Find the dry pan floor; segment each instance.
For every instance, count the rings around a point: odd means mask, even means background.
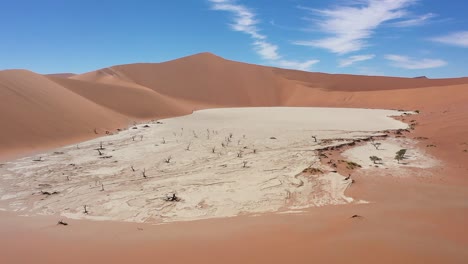
[[[408,128],[406,124],[388,117],[406,113],[390,110],[323,108],[299,108],[280,107],[276,108],[228,108],[197,111],[190,115],[140,124],[113,135],[58,149],[52,152],[24,158],[0,165],[0,204],[4,210],[14,210],[23,215],[56,214],[72,218],[156,223],[222,217],[267,212],[299,210],[306,207],[355,202],[352,198],[344,196],[344,192],[351,182],[329,168],[321,165],[314,150],[380,134],[383,130]],[[324,173],[303,173],[304,168],[316,168]],[[177,201],[171,201],[170,197],[175,197]]]

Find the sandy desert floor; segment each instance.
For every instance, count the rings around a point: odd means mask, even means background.
[[[194,112],[194,115],[148,123],[149,129],[143,124],[117,134],[78,144],[43,154],[3,163],[1,170],[10,176],[2,178],[2,186],[12,186],[1,190],[3,210],[17,210],[16,212],[0,211],[1,253],[6,263],[107,263],[151,263],[155,261],[179,263],[259,263],[312,262],[327,263],[464,263],[468,257],[468,234],[464,228],[468,213],[466,183],[461,175],[466,171],[463,166],[463,156],[451,154],[447,159],[440,160],[432,157],[432,153],[444,158],[457,145],[462,155],[464,138],[442,136],[437,128],[432,134],[431,126],[441,127],[431,112],[397,118],[408,122],[415,118],[420,124],[413,130],[402,134],[380,130],[407,128],[407,124],[386,116],[403,114],[398,111],[354,109],[329,109],[345,115],[326,115],[343,122],[344,116],[352,118],[344,129],[338,122],[321,123],[320,109],[315,109],[315,115],[307,116],[306,121],[297,116],[287,122],[277,113],[268,116],[277,123],[286,122],[265,130],[254,129],[255,122],[235,132],[236,122],[245,122],[245,115],[232,113],[232,121],[219,124],[214,116],[215,110]],[[249,173],[248,177],[260,180],[262,176],[250,173],[260,168],[242,168],[244,158],[253,166],[252,158],[262,154],[267,161],[269,151],[284,155],[286,143],[294,145],[293,153],[307,153],[297,163],[304,158],[305,165],[321,166],[324,171],[336,170],[345,176],[350,171],[355,182],[343,193],[338,189],[341,198],[351,197],[356,201],[368,201],[291,210],[293,203],[279,209],[263,208],[267,212],[260,214],[252,212],[236,217],[221,218],[211,211],[201,217],[182,207],[193,195],[180,189],[194,190],[178,183],[163,191],[150,194],[160,203],[168,192],[176,192],[183,200],[171,206],[163,220],[158,213],[155,218],[138,220],[153,223],[181,220],[189,214],[193,218],[212,218],[201,221],[188,221],[158,225],[112,221],[91,221],[62,217],[67,214],[71,217],[96,219],[125,218],[137,221],[133,216],[104,210],[104,205],[114,204],[107,196],[113,189],[127,198],[132,195],[129,189],[145,194],[138,188],[147,183],[158,186],[156,172],[161,164],[186,171],[182,165],[207,155],[215,161],[229,157],[229,164],[240,173]],[[376,135],[389,134],[385,140],[377,136],[374,142],[382,143],[378,150],[366,140],[341,149],[332,149],[326,145],[342,145],[364,135]],[[121,164],[125,174],[136,180],[114,185],[109,184],[121,176],[104,173]],[[256,186],[260,195],[275,193],[272,203],[279,203],[286,188],[298,191],[298,187],[290,184],[266,192]],[[142,160],[143,155],[158,155],[161,148],[167,148],[173,157],[172,163],[166,164],[167,152],[150,161],[145,160],[137,166],[135,160]],[[362,169],[348,170],[344,161],[334,168],[327,161],[354,160],[361,165]],[[407,159],[398,164],[392,157],[398,148],[408,148]],[[239,148],[236,139],[249,142],[242,159],[237,157]],[[82,162],[82,174],[72,174],[68,164]],[[123,158],[128,156],[127,148],[138,143],[138,157],[130,155],[128,161]],[[242,199],[232,204],[230,213],[248,204],[248,199]],[[196,125],[209,118],[213,124],[209,141],[206,134],[207,125]],[[67,193],[67,188],[75,188],[85,196],[78,199]],[[330,157],[319,162],[315,148],[327,148],[322,152]],[[224,149],[224,157],[210,154],[214,141],[218,151]],[[383,158],[381,164],[373,164],[368,158],[371,154]],[[305,175],[298,178],[310,180],[311,187],[319,175]],[[49,172],[46,166],[67,170],[67,174]],[[81,213],[83,201],[90,203],[88,216]],[[141,179],[141,166],[148,166],[148,179]],[[114,156],[103,160],[96,150],[103,141],[103,156]],[[226,149],[221,146],[231,132],[234,136]],[[65,200],[75,205],[74,210],[63,210]],[[322,197],[330,197],[330,193],[320,192],[309,201]],[[41,191],[59,191],[57,195],[41,195]],[[191,132],[185,119],[195,119]],[[70,224],[65,227],[56,224],[60,218]],[[297,176],[292,171],[287,170],[284,178]],[[195,158],[196,147],[206,150]],[[199,174],[194,180],[212,181]],[[24,174],[31,176],[15,179],[11,175]],[[349,185],[342,176],[337,175],[344,186]],[[133,209],[148,206],[144,204],[133,204]],[[312,135],[317,135],[320,144],[314,142]],[[64,160],[64,164],[56,165],[56,159]],[[140,171],[133,172],[127,166],[133,166]],[[259,113],[263,123],[269,119]],[[206,197],[218,202],[209,192]],[[41,177],[40,171],[53,178]],[[441,122],[445,124],[448,118],[442,116]],[[253,146],[258,149],[256,154],[251,153]],[[209,190],[199,185],[200,192]],[[104,192],[97,181],[104,183]],[[191,141],[191,151],[185,150]],[[84,165],[93,167],[86,172]],[[18,215],[30,215],[35,217],[18,217]],[[359,118],[373,122],[361,122]],[[270,172],[264,178],[272,178]],[[137,138],[144,133],[143,140]],[[154,145],[147,144],[154,139]]]
[[[344,191],[351,185],[352,179],[340,174],[332,167],[320,162],[317,150],[350,143],[384,135],[382,131],[406,129],[408,125],[389,117],[412,114],[408,112],[389,110],[278,107],[274,108],[228,108],[197,111],[190,115],[138,124],[116,134],[5,163],[1,165],[0,198],[4,210],[13,210],[22,215],[58,215],[75,219],[110,220],[155,223],[191,220],[270,212],[297,212],[307,207],[363,202],[344,195]],[[383,159],[379,166],[393,169],[434,166],[438,163],[417,150],[410,139],[391,139],[377,142],[382,145],[377,149],[369,142],[345,152],[346,162],[355,162],[365,168],[373,168],[375,164],[368,157],[375,154]],[[400,164],[393,159],[395,152],[402,148],[410,149],[404,162]],[[180,201],[167,201],[174,193]]]

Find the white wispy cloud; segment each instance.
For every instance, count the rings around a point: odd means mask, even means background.
[[[252,10],[245,6],[240,4],[233,0],[208,0],[212,5],[212,9],[220,11],[225,11],[231,13],[233,16],[233,22],[230,26],[232,30],[244,33],[250,36],[253,40],[252,44],[256,52],[262,59],[270,61],[271,64],[281,67],[303,70],[309,70],[311,66],[319,62],[318,60],[309,60],[302,62],[282,59],[282,57],[279,53],[279,47],[267,40],[267,36],[261,33],[259,28],[257,26],[260,22],[256,19],[256,15]]]
[[[433,41],[442,43],[450,45],[468,48],[468,31],[460,31],[458,32],[454,32],[447,35],[443,36],[436,37],[431,39]]]
[[[297,61],[287,60],[278,60],[273,63],[273,65],[283,68],[288,68],[292,69],[303,70],[305,71],[311,68],[311,66],[321,61],[317,60],[309,60],[301,62]]]
[[[416,59],[405,56],[400,55],[388,54],[390,55],[385,55],[385,59],[391,61],[393,66],[395,67],[414,70],[417,69],[425,69],[441,67],[447,65],[447,62],[443,60],[439,59]]]
[[[344,54],[360,50],[369,45],[367,40],[373,35],[375,30],[385,22],[404,18],[408,16],[408,12],[406,8],[418,0],[361,0],[357,1],[353,0],[346,5],[337,6],[331,9],[315,9],[300,7],[307,10],[321,19],[310,19],[318,28],[322,32],[332,36],[319,39],[292,42],[299,45],[315,47],[327,49],[334,53],[340,54]],[[415,22],[406,22],[408,26],[418,24]]]
[[[351,56],[345,59],[340,60],[339,62],[339,66],[341,67],[345,67],[350,66],[355,63],[357,62],[369,60],[374,58],[376,56],[373,54],[368,54],[364,55],[359,55]]]
[[[270,60],[275,60],[280,59],[280,55],[278,53],[278,46],[262,40],[258,40],[253,42],[255,49],[260,56],[265,59]]]
[[[437,16],[438,15],[431,13],[427,13],[429,14],[422,15],[412,19],[404,20],[392,23],[391,25],[397,27],[406,27],[421,26],[427,24],[433,18]]]

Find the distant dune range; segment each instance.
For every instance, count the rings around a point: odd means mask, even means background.
[[[163,63],[143,63],[115,66],[79,75],[65,74],[42,75],[23,70],[8,70],[0,72],[0,119],[4,125],[0,139],[0,158],[5,158],[71,143],[102,135],[107,131],[111,132],[120,127],[125,127],[134,121],[184,115],[196,109],[239,106],[315,106],[418,109],[424,113],[433,112],[434,123],[438,120],[450,128],[450,122],[459,123],[467,117],[468,87],[468,78],[436,79],[362,76],[303,72],[262,66],[230,61],[209,53],[203,53]],[[465,127],[456,126],[450,133],[467,132]],[[458,111],[439,117],[447,107]]]

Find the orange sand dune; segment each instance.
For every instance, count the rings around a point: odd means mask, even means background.
[[[74,93],[43,76],[24,70],[0,71],[0,119],[3,125],[0,142],[0,155],[5,154],[20,153],[26,151],[32,151],[45,146],[49,147],[56,146],[94,134],[93,130],[97,128],[101,133],[105,130],[110,130],[129,121],[126,117],[92,102]]]
[[[323,89],[309,88],[302,85],[297,85],[291,88],[288,95],[289,97],[285,98],[284,105],[330,106],[337,107],[352,107],[375,108],[407,109],[416,110],[430,110],[436,107],[449,107],[448,102],[451,104],[460,104],[468,101],[468,84],[461,84],[459,85],[450,85],[439,87],[430,87],[407,89],[396,89],[378,91],[374,90],[364,91],[331,91]]]
[[[160,94],[148,88],[133,84],[125,85],[126,83],[122,82],[118,84],[96,83],[72,79],[56,78],[50,78],[55,82],[63,86],[77,94],[92,101],[122,114],[137,119],[150,119],[154,117],[164,117],[175,116],[190,113],[192,109],[189,105],[180,103],[178,100]]]
[[[300,71],[280,69],[275,69],[275,73],[276,73],[286,79],[299,82],[310,88],[322,88],[333,91],[370,91],[375,90],[379,91],[383,90],[404,89],[427,87],[455,85],[468,83],[468,77],[460,78],[438,79],[416,78],[384,77],[386,76],[365,76],[342,74],[310,73],[305,73]]]
[[[466,100],[467,92],[468,78],[437,79],[347,75],[339,74],[314,73],[274,68],[248,64],[227,60],[209,53],[199,54],[163,63],[155,63],[120,65],[72,77],[73,79],[84,80],[94,82],[144,86],[171,97],[196,101],[223,106],[262,106],[266,105],[309,106],[327,106],[407,108],[422,108],[455,100],[459,102]]]
[[[276,76],[271,68],[225,60],[212,54],[205,53],[163,63],[151,63],[133,64],[116,66],[106,69],[73,77],[75,79],[83,79],[90,80],[90,76],[95,76],[94,81],[100,82],[108,77],[102,77],[106,73],[119,77],[126,81],[131,81],[137,84],[150,88],[163,94],[178,98],[228,106],[264,106],[281,105],[281,90],[286,85],[281,78]]]
[[[4,156],[13,149],[31,150],[51,147],[76,141],[78,137],[94,137],[93,129],[107,130],[120,126],[126,126],[129,119],[148,119],[189,114],[192,110],[213,107],[248,106],[323,106],[421,109],[430,109],[434,106],[457,102],[466,102],[468,78],[441,79],[377,77],[301,72],[230,61],[209,53],[202,53],[195,55],[162,63],[151,63],[120,65],[66,78],[62,75],[43,77],[26,71],[2,71],[0,77],[2,100],[8,102],[2,105],[4,120],[8,120],[9,130],[2,132],[0,155]],[[20,97],[17,91],[23,91]]]

